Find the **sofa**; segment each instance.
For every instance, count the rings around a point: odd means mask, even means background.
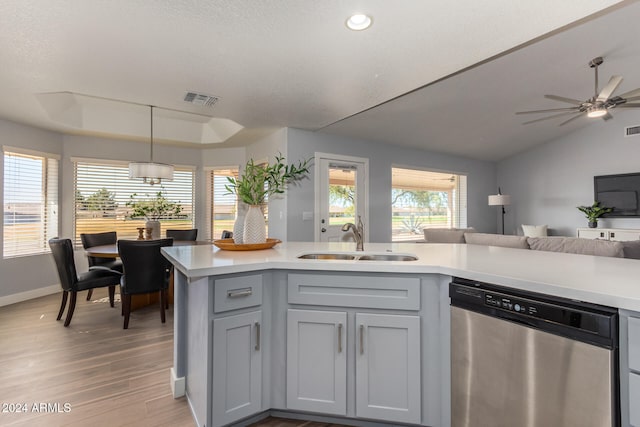
[[[449,234],[443,229],[431,229],[428,233],[425,228],[425,243],[461,243],[546,251],[601,256],[640,259],[640,240],[622,242],[605,240],[555,236],[541,237],[534,237],[481,233],[475,232],[475,230],[467,231],[463,229],[449,229]]]

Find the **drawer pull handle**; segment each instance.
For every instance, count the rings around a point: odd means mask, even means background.
[[[260,350],[261,332],[260,322],[255,322],[256,334],[256,341],[255,350],[258,351]]]
[[[344,324],[340,323],[338,325],[338,353],[342,353],[342,335],[343,325]]]
[[[227,292],[227,296],[230,298],[237,298],[244,297],[252,295],[252,288],[243,288],[245,289],[231,290]]]
[[[360,354],[364,354],[364,326],[362,323],[360,326]]]

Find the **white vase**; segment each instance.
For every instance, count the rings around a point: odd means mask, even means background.
[[[249,244],[266,243],[266,226],[262,209],[260,205],[250,205],[246,215],[244,223],[243,242],[245,244]]]
[[[238,210],[236,218],[233,229],[233,239],[235,244],[243,244],[244,221],[245,219],[244,210],[239,207],[238,206]]]
[[[145,226],[147,228],[151,228],[151,239],[160,239],[161,229],[161,225],[160,221],[146,221]]]

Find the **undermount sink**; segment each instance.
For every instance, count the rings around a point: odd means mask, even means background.
[[[404,254],[373,254],[371,255],[363,255],[356,258],[359,260],[385,261],[415,261],[418,259],[416,256]]]
[[[328,260],[353,260],[357,258],[352,255],[347,254],[331,253],[310,253],[308,254],[304,254],[297,257],[300,259],[307,259]]]
[[[416,256],[409,254],[390,253],[378,254],[373,254],[369,253],[361,254],[337,253],[332,253],[311,253],[303,254],[298,256],[299,259],[328,260],[344,260],[367,261],[415,261],[419,259]]]

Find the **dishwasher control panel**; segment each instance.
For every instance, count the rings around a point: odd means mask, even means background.
[[[539,312],[538,308],[530,302],[510,297],[507,297],[496,294],[486,292],[484,293],[485,301],[485,305],[511,311],[534,316]]]

